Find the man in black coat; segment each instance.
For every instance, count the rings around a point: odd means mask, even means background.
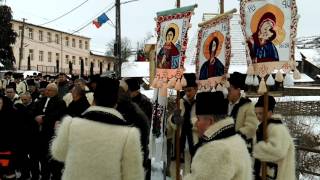
[[[32,174],[32,180],[38,180],[39,178],[39,132],[38,123],[34,119],[35,104],[32,101],[32,97],[30,93],[25,93],[20,95],[21,103],[14,104],[16,108],[19,122],[19,126],[22,134],[23,134],[19,140],[19,153],[18,155],[19,169],[21,173],[21,179],[28,179],[30,175],[30,170]]]
[[[65,115],[66,111],[66,105],[64,101],[58,96],[58,88],[56,84],[52,83],[47,85],[46,92],[46,97],[39,100],[37,110],[37,115],[35,119],[38,123],[40,127],[40,133],[41,159],[41,172],[42,180],[49,180],[52,173],[52,180],[59,179],[61,178],[62,171],[62,165],[58,164],[57,162],[53,161],[49,155],[49,145],[54,134],[56,122],[61,120],[61,118]]]
[[[72,90],[72,96],[73,100],[69,105],[67,109],[67,114],[73,117],[78,116],[76,117],[80,117],[83,112],[88,108],[90,107],[90,105],[88,101],[86,96],[85,95],[85,91],[79,86],[74,86]]]
[[[149,99],[149,98],[142,94],[141,95],[140,88],[140,84],[138,79],[132,78],[131,79],[127,79],[126,82],[128,85],[129,90],[132,101],[136,103],[143,111],[147,116],[149,120],[149,124],[151,124],[152,112],[152,104]]]

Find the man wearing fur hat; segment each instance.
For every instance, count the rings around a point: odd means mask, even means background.
[[[242,136],[247,143],[249,152],[253,151],[252,150],[252,139],[254,138],[259,122],[255,114],[254,110],[254,106],[251,101],[251,100],[247,98],[241,97],[241,90],[243,90],[244,89],[245,79],[243,75],[237,72],[233,72],[235,73],[231,74],[229,79],[230,86],[228,89],[228,115],[232,117],[235,121],[235,128],[236,132]]]
[[[227,116],[227,109],[225,105],[224,97],[222,92],[202,92],[197,95],[196,100],[196,110],[197,120],[196,125],[198,130],[199,142],[195,147],[196,151],[191,164],[191,174],[185,176],[184,180],[252,180],[251,165],[251,159],[244,140],[235,131],[233,118]]]
[[[65,168],[62,179],[75,180],[104,180],[108,179],[113,180],[144,180],[144,175],[142,163],[143,162],[141,148],[139,130],[128,123],[115,108],[118,99],[119,81],[106,77],[102,77],[97,80],[97,85],[94,94],[94,106],[89,107],[83,114],[81,118],[77,117],[65,117],[57,131],[57,135],[53,141],[51,148],[52,155],[55,159],[65,163]]]
[[[185,162],[185,166],[184,170],[186,173],[190,172],[190,159],[194,154],[194,146],[198,141],[198,137],[196,131],[195,124],[196,120],[195,109],[195,97],[197,92],[196,75],[193,73],[185,73],[184,76],[187,82],[187,86],[183,88],[185,94],[182,99],[180,99],[180,110],[175,110],[172,116],[168,118],[168,128],[167,126],[168,134],[168,138],[174,138],[177,123],[181,125],[180,141],[180,157],[182,162]],[[185,154],[185,146],[188,142],[188,147],[189,153]],[[174,140],[172,144],[175,144]],[[175,157],[175,151],[173,151]]]
[[[255,106],[255,110],[258,118],[261,123],[257,131],[257,143],[253,147],[253,156],[255,159],[255,163],[254,167],[255,173],[255,179],[260,180],[261,170],[261,162],[267,162],[267,178],[274,180],[295,180],[295,156],[293,139],[290,135],[289,131],[286,126],[282,123],[280,115],[272,114],[276,103],[274,98],[272,96],[268,96],[268,102],[267,125],[267,137],[266,141],[263,141],[263,120],[264,100],[264,96],[260,96]]]

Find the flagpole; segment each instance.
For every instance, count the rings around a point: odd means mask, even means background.
[[[116,14],[116,36],[115,43],[116,41],[114,48],[114,53],[116,60],[115,65],[116,63],[116,76],[119,78],[121,78],[121,67],[122,63],[121,54],[121,24],[120,4],[120,0],[115,0]]]
[[[223,14],[224,12],[224,0],[220,0],[220,14]]]
[[[176,125],[177,126],[175,134],[175,143],[176,155],[175,153],[176,159],[176,180],[180,180],[181,179],[180,176],[180,136],[181,126],[178,122]],[[180,109],[180,90],[177,90],[176,101],[176,107],[179,111]],[[180,8],[180,0],[176,0],[176,7],[179,8]]]

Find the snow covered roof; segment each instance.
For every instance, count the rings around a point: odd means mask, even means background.
[[[149,62],[123,62],[121,68],[121,76],[124,77],[149,77]]]
[[[298,49],[298,51],[302,53],[306,58],[306,60],[314,65],[319,68],[320,68],[320,49],[318,48],[316,49]]]

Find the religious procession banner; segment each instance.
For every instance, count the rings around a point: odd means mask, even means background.
[[[183,70],[184,62],[186,58],[185,53],[187,47],[188,39],[187,33],[190,27],[190,22],[194,9],[197,5],[190,6],[159,12],[158,11],[156,21],[157,25],[156,29],[158,37],[157,39],[156,54],[156,73],[155,78],[153,82],[153,86],[158,88],[166,86],[170,88],[175,87],[175,84],[181,84],[181,79],[183,74]],[[172,80],[170,86],[168,86],[169,80]],[[178,90],[181,89],[179,85]]]
[[[258,92],[262,93],[266,92],[266,85],[274,85],[275,82],[271,74],[277,72],[275,80],[279,82],[283,81],[284,85],[292,85],[294,79],[288,79],[293,76],[287,74],[292,70],[294,70],[294,77],[299,79],[300,75],[296,67],[294,55],[297,25],[297,8],[295,0],[241,0],[241,4],[240,8],[242,29],[246,39],[246,45],[248,68],[246,84],[251,85],[259,85],[258,78],[261,78]],[[282,73],[287,73],[285,80],[283,77]]]
[[[199,24],[200,29],[198,33],[198,38],[196,58],[196,69],[199,88],[200,91],[215,91],[218,85],[224,85],[228,71],[230,62],[231,54],[230,26],[230,20],[232,17],[232,13],[236,12],[236,9],[231,11],[224,14],[219,15],[203,23]]]

